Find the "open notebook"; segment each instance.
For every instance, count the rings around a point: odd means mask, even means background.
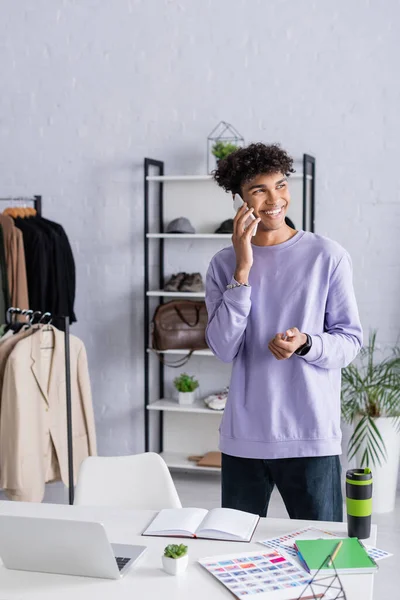
[[[162,509],[142,535],[153,536],[178,537],[186,537],[233,541],[249,542],[251,540],[260,516],[236,510],[220,508],[213,509],[209,511],[197,508],[182,508],[180,509]]]

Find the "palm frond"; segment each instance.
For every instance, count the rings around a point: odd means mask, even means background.
[[[363,451],[360,467],[381,466],[387,459],[387,453],[384,441],[373,419],[366,415],[359,420],[349,441],[348,452],[349,461],[355,457],[358,452]]]
[[[395,419],[395,427],[400,433],[400,346],[395,346],[390,355],[376,360],[377,348],[376,340],[377,336],[376,331],[371,331],[368,343],[361,351],[357,360],[351,364],[342,371],[341,407],[342,417],[347,423],[354,423],[357,418],[361,417],[355,428],[349,442],[348,451],[349,460],[362,451],[361,467],[381,465],[387,458],[386,447],[374,420],[380,417],[391,417]]]
[[[362,349],[358,363],[354,362],[342,370],[342,415],[347,422],[352,421],[357,414],[368,414],[372,417],[382,416],[395,417],[400,416],[400,348],[395,347],[391,356],[384,358],[378,362],[374,361],[376,350],[376,332],[372,331],[370,337],[368,345]]]

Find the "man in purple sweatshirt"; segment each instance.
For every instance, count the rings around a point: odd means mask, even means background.
[[[206,284],[206,301],[209,318],[206,335],[209,346],[222,361],[233,363],[229,394],[220,429],[220,447],[222,454],[222,506],[266,516],[272,489],[277,486],[291,518],[313,520],[342,521],[340,399],[341,369],[354,360],[362,345],[362,330],[353,288],[351,258],[339,244],[319,235],[291,229],[284,221],[290,202],[288,178],[293,171],[293,159],[278,146],[258,143],[236,151],[220,162],[214,176],[217,183],[227,191],[241,196],[244,202],[234,221],[233,245],[214,255],[208,270]]]

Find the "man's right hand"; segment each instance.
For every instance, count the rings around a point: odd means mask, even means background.
[[[253,252],[251,242],[253,232],[257,225],[262,219],[258,218],[252,222],[246,229],[245,226],[250,216],[253,212],[253,208],[248,209],[248,207],[245,202],[237,213],[234,220],[232,241],[236,255],[236,268],[234,277],[237,282],[243,284],[247,284],[249,275],[253,262]]]

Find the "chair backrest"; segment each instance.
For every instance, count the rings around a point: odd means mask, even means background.
[[[165,508],[181,508],[181,503],[169,470],[165,462],[157,453],[147,453],[129,456],[109,457],[89,457],[82,462],[79,472],[74,501],[74,505],[105,506],[111,506],[123,508],[158,510]]]

